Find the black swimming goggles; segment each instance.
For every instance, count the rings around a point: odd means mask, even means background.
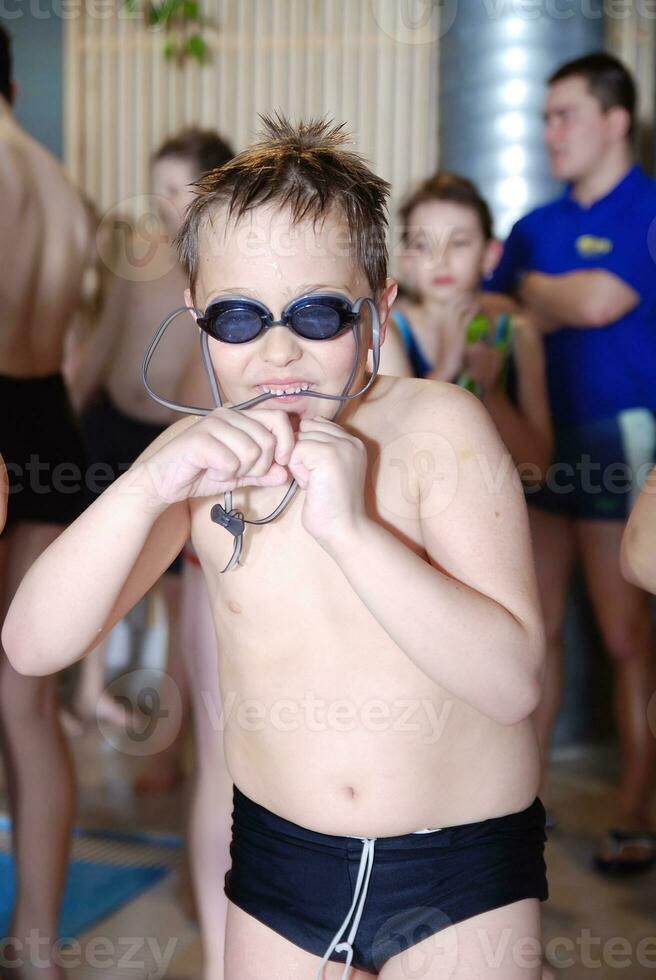
[[[211,302],[203,315],[197,318],[198,326],[214,339],[225,343],[236,344],[246,343],[256,339],[265,331],[275,326],[287,326],[305,340],[331,340],[358,321],[360,312],[354,312],[352,302],[340,294],[316,293],[298,297],[286,305],[279,320],[275,320],[270,310],[262,303],[257,300],[244,297],[229,297]]]

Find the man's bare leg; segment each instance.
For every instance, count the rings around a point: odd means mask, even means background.
[[[530,521],[539,591],[546,631],[547,649],[543,694],[540,703],[533,716],[543,758],[543,784],[546,775],[551,734],[560,703],[562,688],[563,642],[562,630],[575,554],[575,540],[570,520],[533,508],[529,508]]]
[[[185,560],[183,572],[182,635],[192,699],[196,749],[196,777],[191,804],[190,825],[191,862],[196,900],[200,919],[205,957],[204,980],[224,980],[225,927],[228,901],[223,889],[225,875],[230,866],[230,852],[232,801],[232,785],[224,759],[222,706],[218,680],[217,642],[205,580],[200,568]]]
[[[656,733],[651,731],[648,719],[648,703],[654,692],[656,680],[653,633],[648,595],[622,578],[619,565],[620,545],[624,524],[614,521],[589,521],[578,523],[576,529],[588,590],[605,645],[614,662],[614,698],[615,716],[622,749],[623,765],[616,817],[617,826],[629,830],[645,830],[651,826],[651,796],[654,783],[654,762],[656,755]],[[630,861],[632,851],[636,860],[644,856],[644,848],[627,848],[623,857]]]
[[[40,939],[55,942],[58,937],[58,921],[66,872],[75,804],[74,771],[68,745],[59,720],[55,677],[25,677],[13,670],[3,651],[0,655],[0,720],[2,748],[7,771],[11,801],[13,841],[18,883],[17,899],[9,934],[22,942],[36,929]],[[2,618],[21,579],[34,560],[60,533],[61,527],[22,524],[8,534],[9,553],[2,605]],[[23,953],[24,965],[11,971],[15,980],[63,980],[63,971],[55,966],[28,962]],[[43,963],[47,963],[46,943],[36,949]]]
[[[162,577],[160,586],[163,590],[167,613],[167,626],[168,642],[166,672],[173,683],[172,688],[179,695],[182,711],[167,706],[164,692],[161,706],[162,716],[158,722],[157,743],[165,746],[162,750],[151,757],[135,783],[135,791],[140,794],[169,792],[183,779],[184,769],[182,756],[186,723],[189,716],[190,696],[181,638],[181,576],[169,573]]]

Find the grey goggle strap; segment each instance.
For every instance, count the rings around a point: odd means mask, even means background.
[[[381,341],[380,334],[380,323],[375,302],[370,297],[361,297],[353,305],[353,313],[359,314],[364,304],[368,305],[372,321],[372,373],[366,384],[357,392],[348,394],[357,372],[361,346],[359,327],[359,316],[352,326],[356,349],[353,367],[341,395],[334,395],[313,391],[306,392],[304,396],[321,398],[340,402],[331,420],[335,421],[344,403],[360,397],[371,388],[379,369]],[[231,533],[235,539],[232,556],[222,572],[227,572],[239,564],[243,548],[243,536],[246,524],[263,525],[272,522],[286,509],[298,490],[298,483],[293,479],[282,500],[272,513],[265,518],[254,520],[247,520],[242,512],[232,509],[232,492],[224,493],[224,505],[217,504],[212,507],[210,514],[212,521],[219,524]],[[200,311],[184,306],[175,310],[161,323],[147,349],[142,366],[142,381],[150,397],[162,406],[177,412],[204,416],[212,413],[209,409],[175,403],[157,394],[150,385],[148,379],[148,370],[154,354],[166,331],[178,316],[195,312],[200,316]],[[200,330],[200,351],[212,397],[216,407],[222,407],[223,401],[218,381],[209,350],[209,337],[205,330]],[[268,392],[229,408],[240,411],[254,407],[262,402],[280,396]]]

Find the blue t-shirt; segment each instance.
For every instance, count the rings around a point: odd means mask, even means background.
[[[511,293],[521,271],[536,271],[555,275],[583,269],[604,269],[617,275],[640,295],[640,303],[624,317],[606,326],[586,328],[566,326],[544,335],[548,388],[555,425],[566,426],[589,420],[611,417],[628,408],[643,407],[656,410],[656,184],[635,165],[607,196],[586,207],[574,200],[570,187],[561,198],[531,212],[515,224],[507,241],[501,261],[485,287],[488,291]]]

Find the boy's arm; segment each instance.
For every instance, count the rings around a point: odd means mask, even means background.
[[[575,271],[558,275],[551,275],[539,272],[529,272],[524,275],[519,286],[518,295],[523,305],[537,314],[538,321],[547,330],[559,329],[563,325],[586,328],[605,326],[623,317],[639,303],[640,295],[616,274],[601,269]]]
[[[513,316],[514,334],[513,350],[517,377],[517,406],[511,403],[504,391],[496,385],[492,386],[483,394],[482,399],[513,458],[526,485],[543,482],[553,455],[553,433],[547,391],[544,352],[541,337],[531,320],[521,315]]]
[[[629,582],[642,588],[651,593],[656,593],[656,468],[653,468],[647,479],[629,518],[622,540],[621,557],[621,565],[622,573]]]
[[[3,627],[2,642],[11,663],[20,673],[48,675],[74,662],[94,647],[164,572],[190,535],[189,498],[210,498],[243,486],[281,486],[289,479],[285,467],[291,453],[294,438],[288,416],[284,411],[250,409],[242,414],[222,407],[200,420],[188,417],[174,424],[152,443],[145,453],[45,550],[29,570],[16,593]]]
[[[543,631],[533,567],[526,509],[516,471],[488,415],[474,396],[452,386],[428,386],[417,399],[419,410],[409,422],[407,459],[390,458],[384,499],[377,502],[384,519],[384,505],[414,511],[420,524],[427,560],[414,552],[394,533],[368,518],[364,510],[361,489],[366,478],[366,455],[361,443],[325,421],[309,420],[301,424],[302,435],[289,466],[306,489],[303,524],[333,558],[372,615],[403,652],[428,678],[497,723],[512,725],[529,717],[539,701],[543,661]],[[409,485],[407,461],[417,461],[416,486]],[[419,503],[412,505],[416,489],[420,491]]]

